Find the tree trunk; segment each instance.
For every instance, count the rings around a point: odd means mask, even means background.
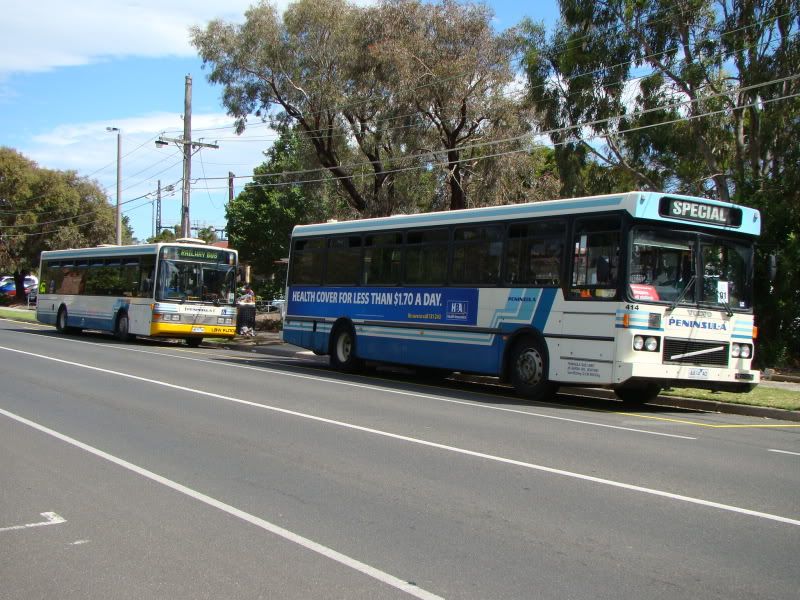
[[[451,150],[448,154],[448,183],[451,195],[450,210],[460,210],[466,208],[466,195],[462,186],[463,174],[461,168],[461,164],[459,161],[459,152]]]

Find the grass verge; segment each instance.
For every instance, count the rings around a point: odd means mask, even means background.
[[[21,309],[13,309],[5,307],[0,307],[0,318],[4,318],[27,321],[36,321],[36,314],[35,310]]]
[[[754,406],[776,408],[787,410],[800,410],[800,392],[762,385],[758,385],[753,391],[746,393],[715,392],[688,388],[671,388],[662,392],[662,395],[740,404]]]

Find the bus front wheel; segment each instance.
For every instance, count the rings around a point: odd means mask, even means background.
[[[351,326],[347,325],[341,325],[335,329],[333,333],[331,346],[330,361],[331,366],[336,369],[345,372],[351,373],[359,371],[363,367],[363,362],[356,357],[356,338],[355,333]]]
[[[553,397],[557,390],[557,386],[548,380],[548,373],[547,356],[540,343],[535,337],[526,337],[519,340],[513,347],[510,364],[511,372],[511,381],[517,393],[526,398],[537,401],[547,400]]]
[[[57,315],[56,324],[56,328],[59,333],[65,333],[68,331],[67,320],[67,309],[62,306],[59,310]]]
[[[56,324],[56,328],[59,333],[65,333],[69,334],[78,333],[82,330],[78,328],[67,325],[68,319],[68,314],[66,306],[62,306],[59,310],[57,315]]]

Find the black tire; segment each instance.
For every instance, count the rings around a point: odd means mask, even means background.
[[[648,383],[643,383],[627,385],[619,387],[614,390],[618,398],[628,405],[632,406],[645,404],[656,399],[662,390],[662,386],[656,383],[650,382]]]
[[[67,310],[63,305],[59,310],[57,314],[56,324],[56,328],[59,333],[66,333],[70,330],[67,325]]]
[[[363,369],[363,361],[357,358],[356,353],[356,335],[351,325],[341,325],[336,328],[332,334],[330,352],[330,363],[332,367],[340,371],[351,373],[357,372]]]
[[[130,342],[134,337],[129,330],[129,319],[127,313],[122,312],[118,315],[115,330],[115,337],[122,342]]]
[[[188,347],[193,348],[198,348],[201,344],[204,338],[200,337],[192,337],[190,338],[186,338],[185,340]]]
[[[517,393],[525,398],[536,401],[543,401],[552,399],[559,387],[548,379],[548,359],[542,345],[535,337],[527,336],[516,342],[511,352],[509,367],[510,371],[510,379]]]

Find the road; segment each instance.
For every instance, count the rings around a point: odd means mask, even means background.
[[[795,599],[800,588],[800,426],[785,422],[652,408],[644,412],[624,412],[617,403],[562,395],[556,404],[525,404],[493,388],[457,383],[434,386],[386,373],[346,377],[331,371],[315,357],[300,359],[143,341],[123,345],[103,335],[61,336],[51,328],[0,320],[0,598],[349,598],[590,598]]]

